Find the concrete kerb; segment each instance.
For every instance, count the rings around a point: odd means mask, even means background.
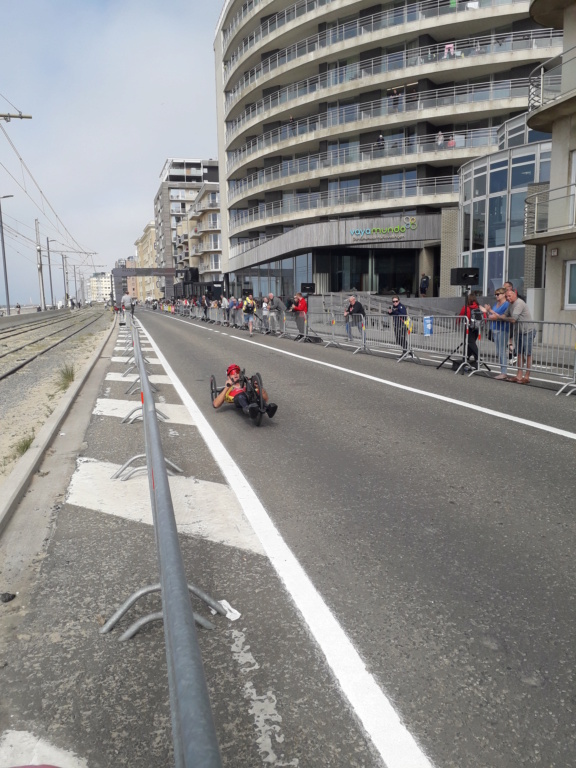
[[[57,432],[97,362],[117,325],[116,318],[105,339],[95,352],[85,367],[79,380],[74,382],[65,392],[60,402],[38,433],[29,449],[19,460],[2,487],[2,502],[0,502],[0,536],[9,522],[17,507],[27,490],[33,475],[38,469],[45,453],[50,446]]]

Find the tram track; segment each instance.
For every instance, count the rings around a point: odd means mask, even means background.
[[[89,317],[84,316],[54,320],[47,322],[25,324],[30,326],[26,332],[20,326],[14,329],[12,334],[4,332],[0,339],[0,345],[5,342],[27,333],[34,335],[31,339],[0,353],[0,381],[9,377],[31,363],[39,357],[46,354],[73,337],[89,328],[101,317],[101,311],[91,313]],[[43,332],[47,326],[53,329],[55,324],[63,322],[67,323],[48,334]],[[17,359],[18,363],[14,364],[14,356],[18,355],[24,350],[28,350],[26,357]],[[56,336],[59,338],[38,350],[38,346]],[[67,332],[72,329],[71,333]]]

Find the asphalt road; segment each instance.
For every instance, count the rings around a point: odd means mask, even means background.
[[[550,768],[576,765],[574,679],[576,667],[574,596],[576,592],[574,497],[576,398],[554,397],[553,392],[475,377],[469,379],[427,366],[279,340],[143,311],[138,317],[251,485],[282,536],[416,741],[436,768],[506,768],[540,765]],[[259,373],[279,413],[258,428],[231,407],[211,409],[208,378],[214,373],[221,382],[230,361]]]

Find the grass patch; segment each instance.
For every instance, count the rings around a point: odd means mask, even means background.
[[[32,444],[34,440],[34,431],[33,433],[22,438],[14,445],[13,452],[13,458],[19,458],[25,454]]]
[[[57,386],[58,390],[63,391],[67,390],[70,385],[75,379],[75,368],[73,364],[71,365],[66,364],[58,370],[57,377]]]

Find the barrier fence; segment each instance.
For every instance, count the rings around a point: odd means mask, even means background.
[[[304,342],[321,341],[325,347],[334,346],[353,349],[354,353],[379,353],[394,355],[400,363],[408,359],[420,362],[424,358],[439,368],[447,364],[456,372],[501,376],[519,372],[519,351],[529,345],[531,357],[530,373],[525,375],[537,375],[539,381],[561,385],[556,394],[576,392],[576,324],[533,321],[523,328],[521,323],[512,324],[495,321],[484,321],[474,328],[466,317],[451,315],[410,316],[406,317],[380,313],[346,316],[333,308],[321,312],[297,313],[289,312],[271,313],[266,317],[257,312],[253,324],[254,332],[275,333],[281,337]],[[242,329],[247,327],[241,310],[207,309],[190,307],[177,310],[193,318]]]
[[[133,361],[138,371],[141,394],[141,406],[135,409],[141,411],[144,427],[146,464],[161,583],[143,587],[131,596],[101,628],[101,633],[108,633],[132,605],[143,595],[159,589],[162,600],[162,612],[151,614],[139,620],[120,639],[129,639],[143,624],[159,619],[163,619],[175,764],[176,768],[221,768],[222,765],[195,626],[195,621],[210,629],[211,623],[193,613],[189,593],[194,593],[218,613],[227,615],[222,606],[199,589],[187,583],[168,479],[167,461],[164,457],[152,387],[149,381],[135,323],[131,323],[132,331]],[[142,456],[135,456],[113,475],[118,478],[130,464]],[[137,471],[131,468],[125,480]]]

